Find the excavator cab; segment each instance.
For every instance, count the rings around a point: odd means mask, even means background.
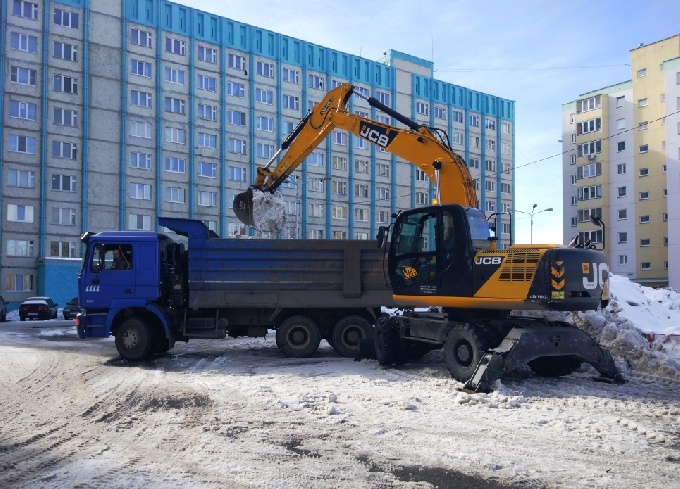
[[[413,209],[399,214],[393,226],[391,243],[388,259],[388,272],[395,295],[409,295],[453,296],[468,297],[472,296],[472,259],[477,250],[490,248],[490,230],[486,220],[479,210],[454,204]]]

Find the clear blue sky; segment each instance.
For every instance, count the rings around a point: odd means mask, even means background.
[[[555,210],[534,216],[534,242],[562,243],[562,215],[561,120],[562,104],[576,99],[580,94],[631,79],[628,54],[632,48],[680,34],[680,2],[676,0],[573,0],[569,2],[537,0],[485,0],[422,0],[418,2],[399,0],[357,1],[242,0],[175,0],[192,7],[376,61],[390,48],[435,62],[435,78],[516,101],[516,209],[530,211],[535,202],[540,210],[551,206]],[[516,242],[529,243],[530,218],[518,214],[516,225]]]

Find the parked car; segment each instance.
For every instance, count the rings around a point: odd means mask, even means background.
[[[3,297],[1,295],[0,298],[0,321],[2,322],[6,321],[7,311],[7,306],[5,301]]]
[[[58,304],[48,297],[31,297],[22,302],[19,308],[19,314],[21,321],[25,321],[27,319],[50,319],[57,318],[57,308]]]
[[[75,297],[67,302],[63,309],[63,318],[66,320],[74,318],[81,310],[78,304],[78,299],[79,298]]]

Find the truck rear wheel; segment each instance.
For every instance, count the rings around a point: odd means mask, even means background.
[[[486,337],[482,332],[470,325],[454,327],[448,334],[444,347],[445,360],[449,371],[453,378],[461,382],[467,382],[473,375],[480,360],[488,349],[488,341]]]
[[[367,319],[357,315],[350,315],[338,321],[334,326],[331,333],[331,339],[330,343],[337,353],[345,357],[355,357],[359,352],[359,346],[362,339],[371,338],[373,333],[371,325]]]
[[[142,320],[137,318],[131,318],[122,323],[116,332],[115,341],[116,347],[120,355],[125,359],[133,361],[137,361],[147,359],[151,353],[154,346],[154,336],[152,331],[148,324]]]
[[[305,316],[298,315],[289,317],[280,324],[276,331],[276,342],[278,347],[286,356],[293,357],[310,357],[317,351],[321,338],[319,329],[315,322],[310,318]]]

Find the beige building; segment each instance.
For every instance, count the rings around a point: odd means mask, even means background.
[[[680,54],[680,36],[673,37],[632,49],[630,57],[632,79],[583,94],[576,100],[563,105],[564,236],[567,241],[576,236],[583,242],[604,243],[611,271],[646,285],[657,286],[671,285],[679,287],[677,275],[669,274],[669,250],[677,245],[677,234],[670,234],[671,222],[677,227],[677,212],[669,203],[669,191],[678,192],[678,136],[679,127],[676,113],[680,105],[677,84],[680,79],[680,66],[676,59]],[[604,229],[591,222],[593,217],[599,217],[604,222]]]

